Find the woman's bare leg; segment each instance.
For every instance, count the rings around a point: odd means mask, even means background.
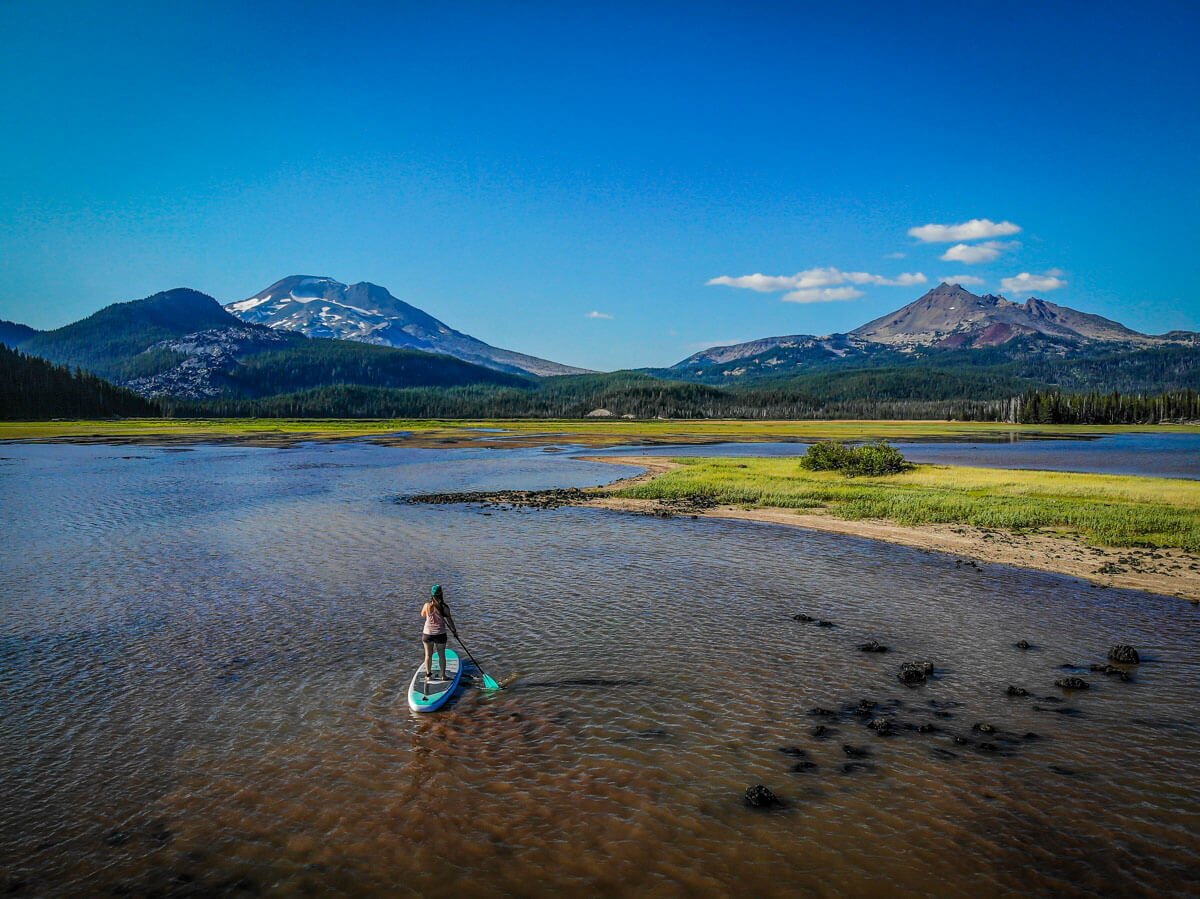
[[[447,644],[441,642],[438,646],[437,650],[440,662],[442,676],[447,678],[446,655],[446,650]]]
[[[431,676],[432,646],[429,642],[423,642],[425,658],[425,669],[427,678]]]

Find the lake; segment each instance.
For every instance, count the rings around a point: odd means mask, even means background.
[[[625,472],[532,449],[415,450],[352,442],[283,448],[12,445],[0,446],[2,621],[0,625],[1,883],[20,894],[562,895],[810,894],[815,895],[1193,895],[1200,886],[1200,615],[1191,603],[1011,567],[963,565],[953,556],[784,527],[681,517],[665,520],[580,508],[502,511],[396,502],[416,492],[598,485]],[[468,685],[443,713],[410,714],[404,692],[420,657],[418,611],[432,582],[443,584],[463,636],[487,672],[510,683],[496,695]],[[1085,670],[1118,641],[1136,646],[1144,658],[1128,682]],[[895,676],[901,662],[926,659],[937,667],[928,685],[906,688]],[[743,792],[764,783],[786,803],[774,811],[747,808]],[[1053,684],[1066,673],[1085,677],[1092,689],[1066,692]],[[1125,443],[1123,467],[1145,469],[1148,454]],[[878,735],[866,723],[888,717],[895,735]],[[856,649],[871,638],[891,647],[884,655]],[[832,628],[792,621],[799,612],[832,622]],[[1100,441],[1070,442],[1086,456]]]

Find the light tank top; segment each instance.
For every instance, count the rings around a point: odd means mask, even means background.
[[[431,603],[428,614],[425,619],[423,634],[436,635],[445,634],[446,630],[443,616],[438,611],[436,605]]]

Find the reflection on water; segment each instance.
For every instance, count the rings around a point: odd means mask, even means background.
[[[595,484],[614,477],[612,468],[524,450],[415,451],[346,444],[286,450],[203,448],[187,453],[108,447],[4,446],[0,468],[5,586],[0,634],[0,747],[4,760],[0,861],[3,883],[32,895],[228,891],[347,895],[621,893],[993,894],[1003,892],[1194,893],[1200,868],[1200,639],[1190,604],[1001,567],[956,567],[953,557],[801,530],[685,518],[664,521],[583,509],[505,512],[395,504],[391,496],[421,491]],[[468,687],[443,714],[412,716],[404,688],[420,657],[418,607],[433,580],[445,584],[465,639],[493,676],[517,675],[499,695]],[[1071,695],[1052,685],[1064,663],[1100,662],[1115,641],[1134,643],[1146,658],[1130,682],[1082,671],[1093,689]],[[926,658],[938,667],[928,686],[905,689],[894,676],[900,661]],[[768,784],[788,805],[767,813],[744,808],[740,795],[753,783]],[[864,697],[894,722],[895,736],[878,736],[854,710]],[[833,629],[791,621],[797,611],[833,621]],[[864,655],[855,645],[874,638],[893,651]],[[1026,687],[1032,697],[1007,698],[1007,685]],[[854,765],[842,746],[866,751]],[[799,758],[816,768],[791,773]]]

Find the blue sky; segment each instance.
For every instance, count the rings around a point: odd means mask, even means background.
[[[1200,6],[1195,2],[1087,3],[379,3],[57,3],[14,1],[0,4],[0,122],[0,317],[53,328],[114,302],[185,284],[232,302],[294,272],[376,282],[453,326],[498,345],[599,369],[672,363],[705,345],[779,334],[846,331],[918,296],[944,276],[968,276],[972,291],[1044,298],[1112,317],[1140,330],[1200,329],[1200,300],[1194,271],[1200,202]]]

